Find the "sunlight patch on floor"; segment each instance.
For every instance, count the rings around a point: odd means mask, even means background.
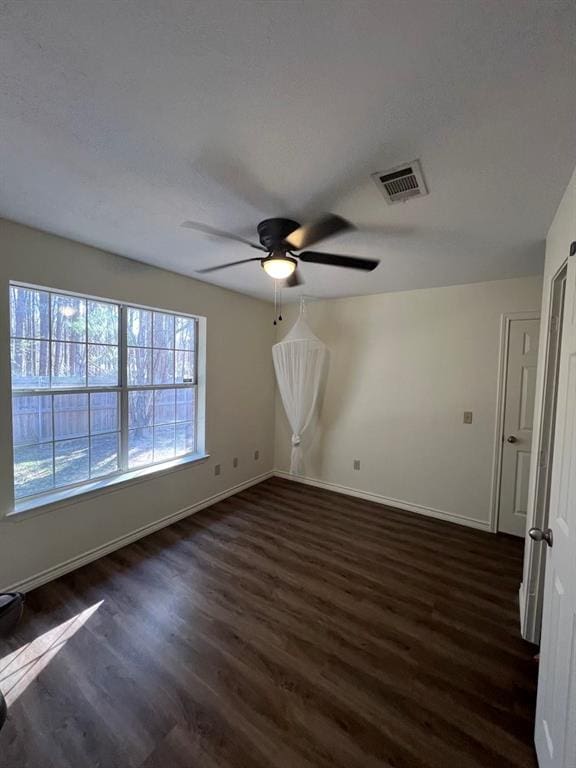
[[[14,703],[22,693],[36,678],[68,641],[87,621],[98,609],[102,605],[103,600],[91,606],[80,613],[43,634],[11,653],[0,659],[0,689],[4,695],[8,706]]]

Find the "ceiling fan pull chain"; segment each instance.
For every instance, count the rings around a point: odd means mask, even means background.
[[[274,318],[273,325],[276,326],[277,324],[276,315],[277,317],[277,284],[275,280],[274,281]]]
[[[278,321],[280,322],[283,320],[282,315],[282,292],[280,287],[279,289],[279,310]]]

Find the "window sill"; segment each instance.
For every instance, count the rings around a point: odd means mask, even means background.
[[[14,511],[5,516],[4,521],[17,522],[28,517],[66,507],[93,497],[129,486],[185,468],[192,464],[203,462],[209,458],[209,454],[196,453],[168,462],[147,467],[89,483],[80,487],[71,488],[53,492],[31,499],[27,499],[15,504]]]

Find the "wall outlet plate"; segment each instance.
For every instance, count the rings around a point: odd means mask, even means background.
[[[214,475],[218,476],[219,475],[221,474],[221,466],[220,464],[216,464],[214,467]]]
[[[463,423],[466,424],[471,424],[473,421],[473,412],[471,411],[465,411],[463,415]]]
[[[254,460],[259,460],[260,454],[258,449],[254,451]]]
[[[360,460],[354,460],[353,465],[353,469],[356,470],[360,470]]]
[[[233,467],[236,468],[238,467],[238,457],[234,457],[233,460]]]

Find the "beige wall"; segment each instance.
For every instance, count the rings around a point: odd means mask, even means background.
[[[542,278],[527,278],[309,303],[308,312],[310,326],[330,348],[330,368],[317,431],[308,446],[307,475],[312,479],[360,491],[394,503],[488,529],[490,524],[501,315],[540,309]],[[276,417],[276,468],[285,471],[289,469],[290,431],[278,397]],[[473,425],[462,424],[464,410],[473,410]],[[289,328],[297,310],[290,307],[283,328]],[[361,460],[361,471],[353,471],[353,459]]]
[[[330,370],[317,433],[310,446],[308,469],[311,477],[425,511],[431,510],[450,519],[471,521],[481,527],[489,526],[500,318],[503,313],[538,309],[540,302],[540,278],[527,278],[479,284],[312,303],[309,307],[310,324],[331,348]],[[7,406],[0,407],[0,589],[59,572],[57,568],[220,493],[289,464],[289,430],[281,408],[274,409],[274,384],[270,350],[274,339],[269,306],[265,303],[0,219],[0,404],[10,402],[8,282],[13,280],[207,316],[207,446],[211,459],[102,494],[71,501],[67,506],[32,516],[6,518],[11,496],[11,454]],[[474,411],[474,424],[462,425],[462,410]],[[284,329],[294,320],[296,307],[288,307]],[[353,458],[361,459],[361,472],[352,471]],[[214,477],[214,463],[222,463],[222,476]],[[239,456],[239,468],[232,469],[232,457]],[[261,451],[258,463],[252,458],[255,449]]]
[[[141,528],[273,469],[274,385],[271,356],[273,329],[269,305],[263,302],[12,223],[0,220],[0,589],[21,582]],[[206,443],[211,459],[104,494],[75,501],[68,506],[31,517],[6,518],[11,495],[11,457],[8,402],[10,402],[8,280],[14,280],[199,315],[207,317],[207,380]],[[214,477],[214,463],[222,464],[222,476]],[[234,455],[240,459],[238,469],[231,468]],[[254,461],[254,450],[260,450],[260,461]]]

